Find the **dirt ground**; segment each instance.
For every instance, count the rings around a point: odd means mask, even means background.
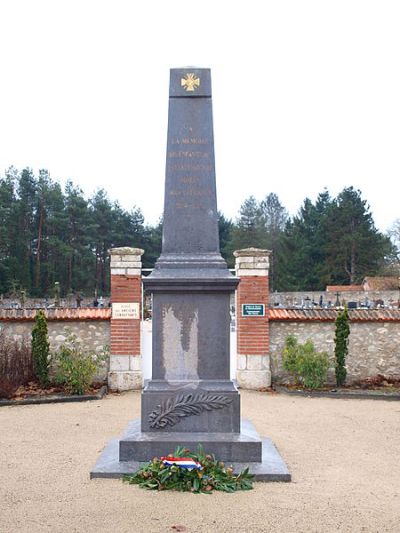
[[[178,530],[192,532],[250,532],[254,531],[305,532],[357,531],[374,532],[400,532],[400,401],[386,401],[294,397],[282,395],[242,391],[242,416],[251,419],[261,434],[272,438],[292,473],[293,483],[256,483],[253,491],[228,494],[197,495],[186,493],[145,491],[117,480],[89,479],[89,471],[108,440],[121,434],[129,420],[139,416],[140,393],[129,393],[109,396],[100,401],[0,408],[0,533],[31,532],[172,532]]]

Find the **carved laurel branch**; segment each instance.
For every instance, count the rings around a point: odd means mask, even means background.
[[[205,411],[210,411],[214,409],[221,409],[232,402],[232,398],[220,395],[204,393],[198,393],[196,394],[178,395],[161,402],[149,416],[150,427],[159,429],[169,425],[172,426],[179,422],[181,418],[193,415],[198,415]]]

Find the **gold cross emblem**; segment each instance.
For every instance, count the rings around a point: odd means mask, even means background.
[[[193,73],[187,73],[185,78],[181,78],[181,86],[185,88],[187,92],[193,92],[196,88],[200,86],[200,80],[199,78],[195,78],[195,74]]]

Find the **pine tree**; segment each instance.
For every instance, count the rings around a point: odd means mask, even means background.
[[[327,219],[325,240],[326,266],[332,276],[331,281],[336,284],[353,284],[361,282],[366,275],[376,275],[383,266],[385,254],[389,253],[392,248],[389,238],[384,236],[376,229],[366,201],[361,198],[361,191],[349,187],[344,189],[330,206]]]
[[[143,235],[144,241],[143,247],[144,251],[144,255],[142,257],[143,268],[153,268],[156,261],[161,254],[162,240],[162,234],[163,222],[162,217],[155,226],[145,226]]]
[[[219,234],[220,250],[221,254],[227,263],[229,267],[233,268],[234,262],[233,251],[231,245],[232,231],[234,226],[231,220],[227,218],[220,212],[218,212],[218,222]]]
[[[281,277],[281,267],[287,259],[285,255],[284,237],[284,232],[288,219],[288,215],[287,211],[280,202],[278,196],[274,193],[269,193],[260,205],[261,217],[261,223],[265,234],[264,241],[264,247],[272,251],[270,259],[270,269],[269,274],[271,282],[271,290],[275,290],[284,289],[285,287],[280,285]]]
[[[12,248],[14,275],[15,281],[29,293],[33,285],[34,257],[35,217],[37,182],[31,169],[25,168],[19,176],[17,190],[17,199],[13,208],[13,212],[14,220]]]
[[[266,236],[262,226],[261,215],[261,208],[254,196],[249,196],[243,203],[240,208],[239,215],[232,233],[231,249],[233,250],[240,249],[251,247],[264,248]]]
[[[326,219],[331,201],[328,192],[325,191],[319,195],[315,204],[310,199],[306,198],[298,214],[287,224],[283,241],[285,246],[287,261],[283,266],[286,283],[286,290],[324,290],[326,283],[328,279],[325,272],[325,253],[324,249],[326,242]]]
[[[66,256],[66,273],[63,285],[66,294],[77,291],[93,291],[94,287],[94,278],[93,274],[95,266],[95,258],[90,246],[91,236],[88,202],[83,196],[82,190],[70,181],[68,181],[65,188],[65,202],[66,224],[65,234]]]
[[[13,247],[13,224],[15,223],[13,210],[16,200],[15,191],[17,172],[12,166],[7,172],[5,177],[0,179],[0,293],[4,293],[11,289],[13,282],[13,267],[12,269],[13,257],[12,251]]]

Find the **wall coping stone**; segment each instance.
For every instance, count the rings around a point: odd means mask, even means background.
[[[273,308],[268,310],[269,321],[320,321],[333,322],[337,319],[338,310],[334,309],[277,309]],[[111,319],[111,308],[59,308],[55,309],[42,309],[48,321],[79,320],[104,320],[106,321]],[[355,310],[349,310],[349,317],[351,322],[400,322],[400,310],[384,309],[377,309],[369,310],[357,309]],[[0,309],[0,321],[33,321],[37,312],[41,309]]]
[[[268,311],[270,321],[321,321],[334,322],[340,310],[334,309],[291,309],[271,308]],[[350,322],[400,322],[400,310],[392,309],[352,309],[348,310]]]
[[[272,254],[271,250],[262,249],[251,247],[250,248],[242,249],[234,251],[233,254],[236,257],[263,257],[268,256]]]
[[[109,250],[110,255],[122,255],[120,256],[126,255],[141,256],[144,254],[144,250],[139,248],[127,247],[116,247],[118,248],[113,248]]]
[[[48,321],[74,321],[97,320],[107,321],[111,319],[111,308],[58,308],[54,309],[0,309],[0,322],[5,321],[34,321],[36,314],[41,310],[43,311]]]

